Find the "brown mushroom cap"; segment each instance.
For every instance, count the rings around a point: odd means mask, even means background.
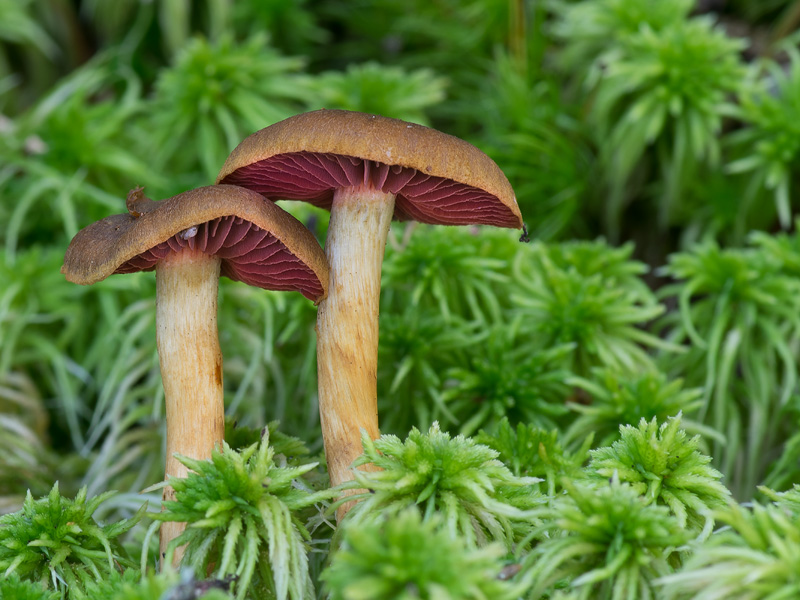
[[[506,177],[495,163],[476,147],[460,139],[427,127],[395,119],[349,111],[324,109],[295,116],[258,131],[247,138],[230,154],[216,182],[238,185],[254,190],[270,199],[304,200],[330,210],[334,190],[339,187],[364,185],[396,194],[394,219],[453,225],[482,224],[520,228],[522,220],[513,191]]]
[[[152,201],[143,196],[140,189],[134,190],[128,196],[129,213],[110,216],[81,230],[69,245],[61,271],[69,281],[84,285],[103,280],[111,274],[153,270],[163,257],[186,247],[222,257],[221,273],[231,279],[266,289],[298,291],[308,298],[317,302],[326,296],[328,287],[328,268],[324,253],[312,234],[295,218],[254,192],[231,185],[220,185],[195,189],[161,201]]]

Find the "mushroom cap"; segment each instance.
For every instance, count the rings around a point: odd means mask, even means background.
[[[153,270],[160,259],[169,253],[188,248],[220,256],[222,260],[221,273],[229,278],[267,289],[298,291],[316,302],[327,296],[329,271],[324,253],[314,236],[297,219],[253,191],[230,185],[218,185],[195,189],[161,201],[153,201],[143,196],[140,188],[131,191],[127,198],[128,213],[109,216],[84,228],[72,240],[67,250],[61,271],[69,281],[84,285],[93,284],[113,274]]]
[[[325,109],[297,115],[263,129],[249,136],[228,157],[217,179],[217,183],[235,184],[255,190],[270,199],[304,200],[330,210],[334,190],[340,187],[366,185],[396,194],[395,219],[454,225],[485,224],[516,228],[522,227],[522,218],[510,183],[494,161],[476,147],[458,138],[424,126],[390,118],[351,111]]]

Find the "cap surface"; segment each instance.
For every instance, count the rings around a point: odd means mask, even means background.
[[[395,119],[349,111],[324,109],[295,116],[258,131],[247,138],[230,154],[216,182],[239,185],[254,190],[271,199],[305,200],[322,207],[330,209],[334,190],[340,187],[365,185],[396,194],[395,218],[402,220],[411,219],[433,224],[486,224],[517,228],[522,226],[521,215],[510,183],[494,161],[476,147],[460,139],[427,127]]]
[[[128,195],[128,213],[110,216],[83,229],[74,237],[67,250],[61,271],[70,282],[86,285],[102,280],[112,274],[153,270],[167,254],[189,248],[222,257],[221,273],[229,278],[267,289],[299,291],[308,298],[319,302],[327,294],[329,269],[323,251],[311,233],[292,216],[252,191],[228,184],[195,189],[161,201],[152,201],[143,196],[139,188]]]

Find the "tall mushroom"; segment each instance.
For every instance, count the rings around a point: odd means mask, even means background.
[[[254,190],[271,199],[303,200],[332,211],[325,250],[330,266],[331,285],[328,298],[320,304],[317,326],[320,413],[326,454],[332,485],[351,479],[350,464],[361,453],[360,428],[374,438],[379,435],[377,413],[377,358],[380,273],[390,221],[394,219],[453,225],[483,224],[520,229],[522,220],[511,185],[496,164],[485,154],[467,142],[424,126],[374,115],[338,110],[321,110],[295,116],[252,134],[231,153],[218,176],[218,183],[236,184]]]
[[[187,469],[173,457],[176,453],[197,459],[209,459],[212,449],[223,441],[224,417],[222,362],[217,329],[217,294],[220,275],[265,289],[298,291],[316,303],[326,296],[329,272],[323,251],[310,232],[292,216],[251,191],[228,184],[195,189],[158,202],[145,198],[138,188],[127,197],[128,213],[110,216],[81,230],[68,246],[62,271],[69,281],[88,286],[113,274],[156,270],[157,292],[156,322],[158,351],[164,389],[167,426],[166,476],[185,477]],[[183,523],[165,523],[161,532],[161,549],[182,531]],[[163,498],[171,499],[172,488],[166,487]]]

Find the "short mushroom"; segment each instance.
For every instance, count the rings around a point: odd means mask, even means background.
[[[166,477],[185,477],[187,469],[173,457],[176,453],[197,459],[208,459],[214,446],[222,443],[224,430],[222,363],[217,327],[217,297],[219,274],[258,287],[275,290],[295,290],[317,303],[327,294],[328,269],[324,253],[312,234],[296,219],[250,190],[228,185],[199,188],[159,202],[144,197],[140,189],[132,190],[127,199],[128,213],[110,216],[81,230],[68,246],[62,271],[70,282],[91,285],[113,274],[155,270],[157,285],[156,329],[158,351],[164,389],[167,426]],[[164,523],[161,535],[161,549],[183,529],[183,523]],[[164,498],[169,499],[173,489],[165,487]]]
[[[460,139],[423,126],[374,115],[338,110],[321,110],[294,116],[250,135],[230,154],[218,177],[218,183],[236,184],[257,191],[270,200],[303,200],[332,211],[325,249],[331,269],[331,286],[327,299],[320,304],[317,323],[318,343],[319,402],[326,455],[332,486],[353,478],[349,465],[361,453],[360,428],[373,438],[379,436],[377,412],[377,360],[380,272],[391,218],[435,224],[458,225],[483,224],[514,228],[523,227],[513,190],[499,167],[479,149]]]

